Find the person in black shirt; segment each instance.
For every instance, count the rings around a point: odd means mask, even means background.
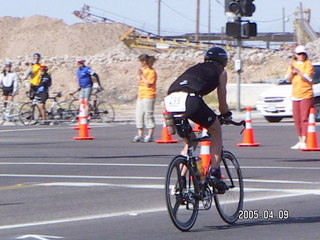
[[[43,65],[40,68],[40,79],[41,77],[40,83],[37,89],[36,95],[40,98],[40,103],[39,105],[41,113],[42,119],[42,123],[40,124],[47,124],[46,121],[46,110],[45,105],[47,100],[49,96],[48,92],[49,90],[50,85],[51,87],[52,82],[50,74],[48,72],[48,67]]]
[[[191,67],[188,69],[173,82],[168,91],[168,95],[166,98],[170,99],[171,97],[174,99],[181,98],[176,102],[184,103],[180,106],[174,106],[178,112],[184,112],[189,119],[207,129],[211,139],[210,151],[212,159],[211,162],[210,176],[212,185],[218,188],[227,188],[226,184],[221,179],[220,163],[222,146],[222,132],[220,123],[214,111],[206,105],[202,97],[217,89],[219,108],[221,116],[226,118],[231,119],[232,114],[229,109],[226,99],[227,95],[226,87],[227,81],[227,74],[224,68],[226,67],[228,59],[226,51],[219,47],[214,47],[205,52],[204,62]],[[186,155],[187,151],[187,146],[185,146],[182,153]],[[165,102],[167,110],[168,105]]]

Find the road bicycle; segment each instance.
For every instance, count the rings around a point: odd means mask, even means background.
[[[73,112],[69,111],[69,106],[64,102],[59,102],[58,99],[62,96],[61,92],[54,92],[55,95],[47,98],[53,100],[50,105],[46,107],[46,114],[48,122],[52,122],[55,124],[60,122],[63,121],[74,118]],[[25,125],[33,125],[39,123],[41,118],[41,114],[39,105],[40,103],[41,98],[36,94],[30,102],[23,103],[20,108],[19,113],[20,118],[21,122]],[[29,93],[28,91],[27,94]]]
[[[100,98],[99,93],[100,95],[101,91],[96,91],[91,94],[91,96],[92,100],[90,100],[89,111],[89,116],[88,116],[90,121],[106,122],[110,122],[114,121],[115,117],[115,113],[114,109],[112,105],[106,101],[98,99]],[[70,102],[69,109],[73,114],[75,116],[72,122],[76,122],[78,114],[80,106],[80,104],[78,98],[74,96],[78,91],[78,90],[72,93],[69,93],[74,99]]]
[[[204,136],[193,139],[190,133],[192,130],[187,118],[182,114],[172,114],[174,126],[180,137],[187,138],[188,150],[187,156],[179,155],[174,157],[169,165],[167,172],[165,185],[166,205],[171,219],[175,227],[181,231],[189,231],[195,223],[200,210],[210,210],[214,199],[216,208],[220,216],[226,223],[231,224],[237,221],[239,217],[239,212],[242,208],[244,194],[242,173],[238,162],[235,156],[229,151],[223,149],[221,156],[221,175],[228,188],[224,193],[209,185],[209,169],[204,177],[201,176],[197,167],[197,163],[200,159],[196,154],[192,144],[194,142],[208,141],[211,138],[208,136]],[[237,122],[220,118],[221,124],[230,124],[238,126],[245,126],[245,121]]]
[[[11,122],[15,125],[18,126],[22,125],[22,122],[20,121],[19,112],[19,107],[20,105],[11,101],[3,100],[1,98],[0,103],[0,125],[2,125],[6,122]]]

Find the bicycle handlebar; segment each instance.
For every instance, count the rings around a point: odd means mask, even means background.
[[[219,114],[218,118],[220,122],[221,125],[230,125],[239,126],[243,126],[243,128],[241,132],[239,133],[242,134],[246,127],[246,122],[243,120],[239,122],[233,121],[234,120],[229,120],[224,118],[220,115]]]

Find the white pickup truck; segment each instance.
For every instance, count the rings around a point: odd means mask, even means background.
[[[256,103],[256,109],[264,116],[267,121],[272,122],[280,122],[283,118],[288,117],[292,117],[292,101],[291,97],[292,91],[292,85],[281,80],[279,84],[268,89],[260,95],[258,100]],[[315,115],[316,121],[320,121],[320,62],[313,64],[315,71],[313,78],[313,88],[315,100]]]

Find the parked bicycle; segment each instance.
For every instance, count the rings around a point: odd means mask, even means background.
[[[2,125],[6,122],[11,122],[15,125],[20,126],[18,125],[22,125],[22,123],[19,116],[19,107],[20,105],[11,101],[3,100],[1,98],[0,103],[0,125]]]
[[[213,200],[221,218],[227,223],[231,224],[237,221],[239,217],[239,211],[242,209],[244,193],[243,188],[243,180],[241,170],[236,157],[230,152],[226,150],[222,150],[221,165],[221,173],[223,177],[223,181],[227,184],[228,188],[225,192],[219,192],[216,188],[209,186],[209,169],[205,177],[201,177],[196,163],[201,159],[196,154],[192,144],[194,142],[208,141],[210,136],[205,136],[194,139],[192,139],[190,134],[191,128],[187,118],[181,114],[173,114],[173,119],[175,127],[179,135],[187,139],[188,148],[188,152],[187,156],[179,155],[173,158],[168,168],[166,177],[165,188],[167,210],[175,227],[182,231],[189,231],[195,223],[200,210],[210,210]],[[238,126],[245,126],[245,121],[237,122],[229,120],[223,120],[221,117],[221,124],[230,124]]]
[[[62,96],[61,92],[56,92],[54,96],[47,98],[53,100],[51,103],[46,109],[47,120],[56,123],[74,118],[73,112],[69,111],[69,105],[64,102],[59,102],[58,99]],[[41,118],[40,107],[39,108],[40,99],[38,95],[35,95],[33,99],[29,102],[23,103],[21,107],[20,106],[19,114],[21,122],[25,125],[33,125],[39,123]]]
[[[106,101],[98,99],[100,98],[99,93],[100,95],[101,91],[96,91],[91,94],[91,98],[89,106],[89,117],[90,121],[106,122],[110,122],[114,121],[115,117],[115,113],[114,109],[112,105]],[[70,113],[71,111],[75,117],[72,122],[76,121],[78,114],[80,106],[79,100],[78,99],[75,95],[78,91],[78,90],[72,93],[68,93],[74,98],[70,103],[69,107]]]

